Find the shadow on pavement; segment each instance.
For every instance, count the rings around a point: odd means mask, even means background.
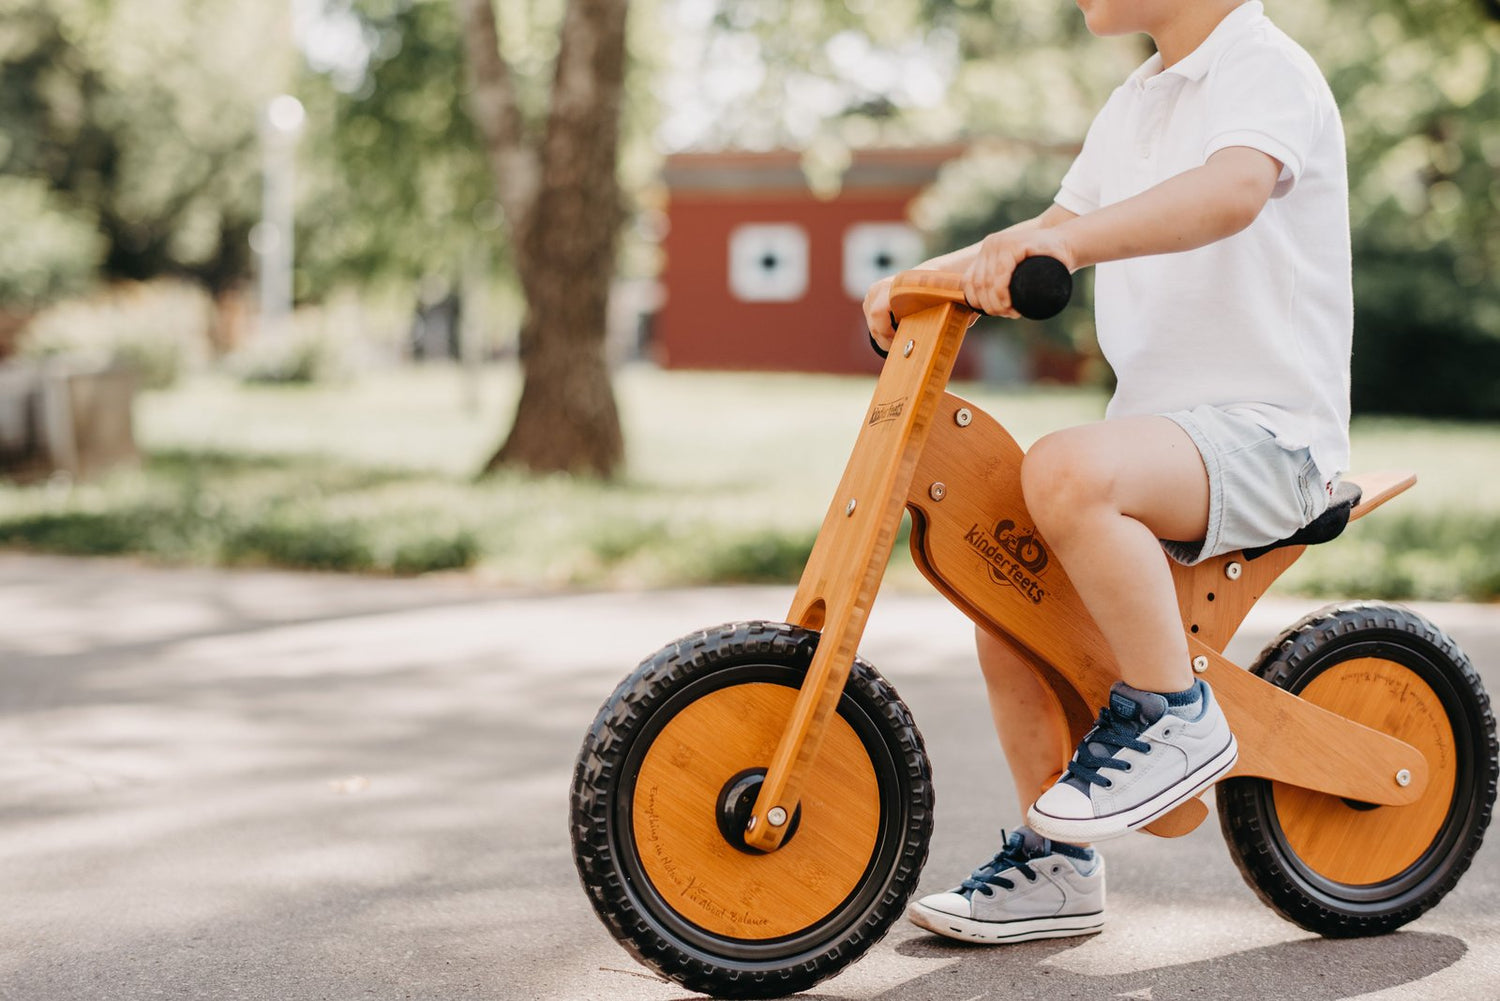
[[[1060,940],[1022,944],[999,950],[924,937],[911,940],[896,948],[899,954],[919,959],[953,958],[956,962],[879,995],[874,1001],[1024,1001],[1028,999],[1136,997],[1159,1001],[1229,995],[1240,1001],[1336,1001],[1410,983],[1456,964],[1468,951],[1464,941],[1451,936],[1419,932],[1404,932],[1388,936],[1350,940],[1310,939],[1287,942],[1185,964],[1107,976],[1083,975],[1043,962],[1077,943]]]

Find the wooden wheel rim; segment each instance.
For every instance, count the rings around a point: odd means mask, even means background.
[[[1369,886],[1393,880],[1418,862],[1440,836],[1452,805],[1458,769],[1453,727],[1440,696],[1415,670],[1403,664],[1374,656],[1341,661],[1321,672],[1298,693],[1301,697],[1335,713],[1410,743],[1426,757],[1430,772],[1428,788],[1420,800],[1405,807],[1372,807],[1278,782],[1271,785],[1277,819],[1289,848],[1306,868],[1327,880],[1349,886]]]
[[[727,844],[717,826],[718,798],[728,780],[746,769],[768,763],[797,696],[797,689],[776,683],[752,681],[714,689],[686,704],[655,736],[640,763],[630,806],[634,846],[642,868],[660,900],[681,919],[709,933],[736,940],[767,941],[797,934],[836,912],[861,883],[878,842],[881,814],[878,780],[864,745],[849,723],[835,714],[801,801],[802,817],[796,836],[775,853],[754,856]]]

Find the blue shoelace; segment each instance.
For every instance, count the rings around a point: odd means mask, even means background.
[[[1028,863],[1051,854],[1058,854],[1070,858],[1087,861],[1094,857],[1093,850],[1059,842],[1044,841],[1039,849],[1028,848],[1021,832],[1015,832],[1004,838],[1004,847],[988,862],[977,869],[960,884],[959,892],[981,892],[988,897],[994,894],[993,886],[998,886],[1008,890],[1015,887],[1015,882],[999,873],[1015,870],[1032,883],[1037,879],[1037,873]]]
[[[1112,756],[1118,749],[1127,748],[1143,753],[1150,753],[1150,745],[1138,738],[1146,727],[1138,719],[1128,719],[1116,713],[1110,705],[1101,710],[1095,725],[1079,745],[1074,758],[1068,765],[1067,774],[1086,783],[1111,788],[1114,783],[1100,773],[1103,768],[1130,771],[1131,765]],[[1102,757],[1094,753],[1091,745],[1099,745],[1107,751]]]
[[[1004,847],[991,860],[975,870],[960,886],[961,891],[978,891],[987,896],[993,896],[993,885],[1009,890],[1015,888],[1016,882],[998,874],[1005,871],[1017,870],[1029,881],[1036,881],[1036,872],[1027,864],[1034,857],[1028,852],[1020,835],[1012,834],[1006,839]]]

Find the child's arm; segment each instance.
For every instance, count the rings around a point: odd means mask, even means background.
[[[1204,165],[1175,176],[1131,198],[1048,227],[1013,227],[985,237],[971,257],[965,276],[965,294],[970,302],[990,314],[1018,317],[1009,300],[1009,280],[1014,267],[1027,256],[1053,256],[1073,270],[1111,260],[1197,249],[1248,228],[1269,199],[1282,169],[1281,163],[1265,153],[1246,147],[1230,147],[1213,154]]]
[[[880,279],[869,288],[864,303],[864,309],[870,331],[883,350],[888,350],[894,334],[891,318],[889,300],[893,276]],[[983,245],[983,241],[930,259],[916,266],[915,270],[933,270],[960,274],[967,272],[979,257]],[[1079,217],[1054,202],[1038,216],[1016,224],[996,234],[1017,236],[1038,230],[1051,228]]]
[[[965,273],[979,257],[984,240],[929,260],[917,266],[915,270],[930,270],[954,273]],[[1020,236],[1040,230],[1053,228],[1065,222],[1078,218],[1074,213],[1053,202],[1046,210],[1036,217],[1010,226],[994,235]]]

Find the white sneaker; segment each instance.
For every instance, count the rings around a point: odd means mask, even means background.
[[[1001,852],[951,891],[926,896],[908,906],[907,917],[912,923],[940,935],[971,942],[1007,943],[1099,933],[1104,923],[1104,862],[1093,850],[1052,842],[1024,827],[1010,833]]]
[[[1082,845],[1115,837],[1150,823],[1199,793],[1229,771],[1237,759],[1237,743],[1209,687],[1199,678],[1186,705],[1174,705],[1162,694],[1141,691],[1118,681],[1111,689],[1110,701],[1079,746],[1063,778],[1036,801],[1027,813],[1028,824],[1043,837]]]

